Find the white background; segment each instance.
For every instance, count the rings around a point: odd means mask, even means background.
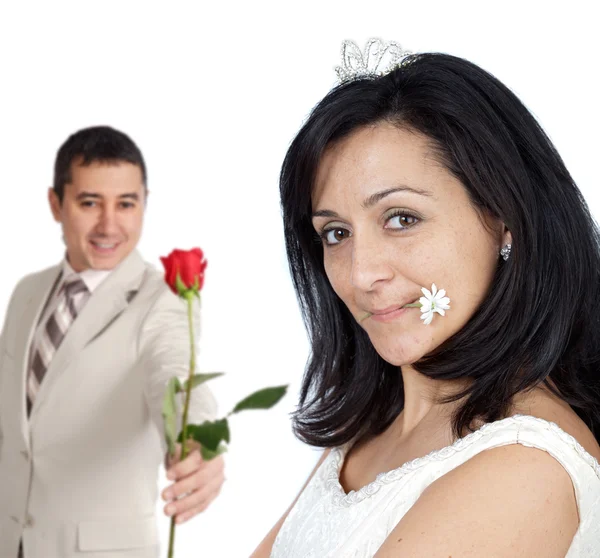
[[[159,257],[174,248],[203,247],[209,261],[203,300],[203,329],[199,367],[206,371],[226,370],[226,376],[211,383],[223,413],[248,393],[263,386],[290,383],[290,393],[276,409],[239,415],[232,420],[232,442],[227,458],[227,480],[221,495],[208,511],[177,530],[177,557],[247,557],[296,495],[320,453],[301,444],[292,435],[288,414],[294,410],[308,345],[287,270],[278,197],[278,171],[289,143],[314,104],[334,85],[341,41],[349,37],[362,45],[371,36],[397,40],[412,51],[442,51],[468,58],[496,75],[521,97],[553,139],[597,217],[600,213],[598,186],[598,132],[600,125],[598,74],[600,51],[592,2],[527,2],[406,1],[234,2],[54,2],[2,2],[0,11],[0,237],[3,246],[0,280],[0,316],[4,315],[10,292],[21,275],[59,262],[63,252],[59,225],[53,222],[46,200],[56,150],[70,133],[87,125],[108,124],[125,131],[139,144],[148,165],[150,195],[140,249],[145,258],[160,267]],[[163,516],[160,527],[163,544],[168,538],[168,520]]]

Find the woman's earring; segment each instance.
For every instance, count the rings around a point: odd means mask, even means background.
[[[500,250],[500,254],[504,260],[504,261],[508,260],[509,257],[511,252],[511,248],[512,248],[511,244],[507,244]]]

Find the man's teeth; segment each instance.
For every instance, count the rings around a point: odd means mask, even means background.
[[[115,244],[103,244],[95,242],[92,243],[99,247],[105,249],[110,249],[116,246],[116,242]]]

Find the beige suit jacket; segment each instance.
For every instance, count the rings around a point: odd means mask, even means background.
[[[166,383],[171,376],[187,377],[190,351],[186,303],[170,291],[163,279],[163,273],[143,260],[136,249],[97,287],[64,337],[49,366],[28,419],[26,414],[25,383],[31,339],[46,300],[60,270],[60,265],[23,277],[11,295],[0,342],[0,558],[16,558],[21,537],[26,558],[147,558],[159,555],[156,509],[158,494],[158,472],[165,455],[161,408]],[[196,423],[216,417],[216,402],[206,385],[194,389],[189,421]],[[199,333],[199,304],[195,304],[195,334]]]

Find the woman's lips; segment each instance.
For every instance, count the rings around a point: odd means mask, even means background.
[[[394,320],[403,315],[408,309],[400,306],[388,310],[388,309],[371,314],[368,317],[374,321],[386,323]]]
[[[410,301],[397,305],[390,306],[380,310],[375,310],[371,312],[366,312],[359,318],[359,322],[362,322],[369,318],[379,322],[387,322],[392,321],[401,316],[405,313],[405,311],[415,307],[420,307],[419,300],[415,301]]]

